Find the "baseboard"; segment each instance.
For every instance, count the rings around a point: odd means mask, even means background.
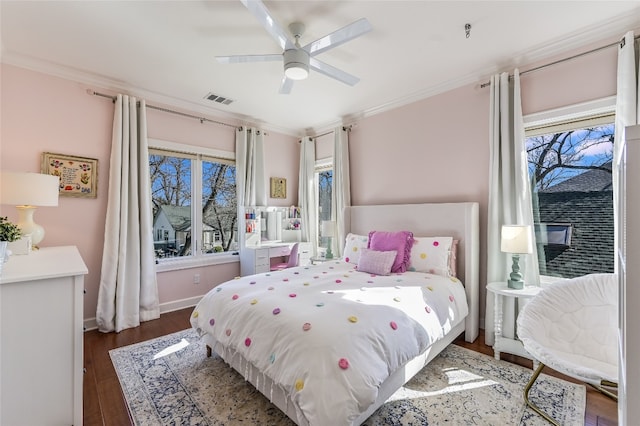
[[[167,313],[186,308],[193,307],[200,301],[203,296],[197,296],[189,298],[164,303],[159,306],[161,315]],[[93,318],[88,318],[84,320],[84,331],[88,331],[98,329],[96,319],[94,316]]]

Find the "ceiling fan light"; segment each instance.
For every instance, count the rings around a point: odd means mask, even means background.
[[[286,77],[293,80],[302,80],[307,78],[309,73],[309,54],[303,49],[289,49],[284,52],[284,72]]]
[[[301,63],[286,63],[285,66],[285,76],[290,79],[295,80],[302,80],[307,78],[309,73],[308,71],[308,67]]]

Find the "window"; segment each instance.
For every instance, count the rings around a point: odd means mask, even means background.
[[[318,184],[318,228],[318,239],[320,247],[328,247],[328,237],[321,237],[320,233],[322,221],[326,221],[331,220],[332,202],[332,193],[333,171],[331,162],[319,162],[316,166],[316,181]]]
[[[157,260],[186,258],[194,259],[237,250],[237,213],[235,171],[235,164],[229,153],[214,153],[218,156],[200,153],[200,149],[180,146],[180,150],[150,148],[149,160],[152,195],[154,248]],[[169,145],[175,148],[175,144],[156,142],[160,145]]]
[[[525,143],[528,157],[528,168],[532,186],[532,198],[536,244],[541,275],[568,278],[594,273],[614,271],[614,227],[612,179],[612,167],[614,132],[614,114],[606,113],[568,120],[551,122],[536,126],[527,126]]]

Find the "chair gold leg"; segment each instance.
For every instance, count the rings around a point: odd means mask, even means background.
[[[599,386],[588,383],[589,385],[603,394],[608,397],[616,401],[618,401],[618,396],[614,393],[603,387],[604,386],[613,387],[617,388],[617,384],[616,383],[603,381],[603,386]]]
[[[531,378],[527,384],[524,390],[524,399],[526,404],[533,410],[549,422],[555,426],[560,426],[558,422],[548,415],[532,402],[529,399],[529,392],[534,383],[537,379],[541,373],[544,367],[544,364],[540,362],[538,367],[533,374]]]

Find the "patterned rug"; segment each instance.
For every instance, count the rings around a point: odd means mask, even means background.
[[[193,330],[189,329],[148,341],[112,350],[110,355],[118,376],[134,423],[139,426],[166,425],[248,425],[290,426],[294,423],[289,419],[219,357],[206,358],[206,350]],[[524,387],[531,375],[531,370],[456,346],[451,345],[395,394],[365,422],[365,426],[394,425],[548,425],[545,421],[523,404],[522,394]],[[530,397],[563,425],[583,425],[586,395],[585,387],[542,374],[530,392]]]

